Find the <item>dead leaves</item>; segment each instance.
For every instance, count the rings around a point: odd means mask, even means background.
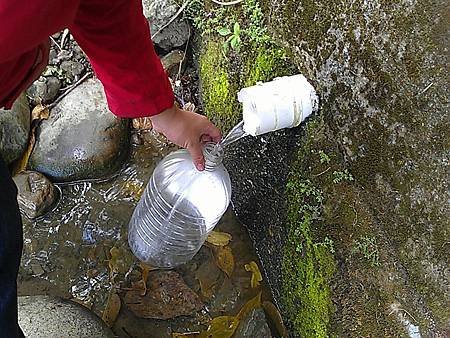
[[[225,272],[228,277],[232,277],[231,276],[234,270],[235,265],[234,258],[231,248],[228,246],[220,246],[218,247],[214,247],[213,249],[215,261],[218,267],[224,272]]]
[[[121,308],[121,302],[120,297],[116,294],[118,293],[112,292],[109,297],[104,312],[103,310],[102,319],[109,327],[112,327],[116,320]]]
[[[247,264],[246,263],[244,267],[246,271],[251,272],[252,272],[251,281],[251,287],[254,288],[258,287],[259,286],[261,281],[262,281],[262,276],[259,268],[255,261],[251,261],[251,262]]]
[[[208,236],[206,240],[209,243],[216,246],[220,246],[222,247],[228,245],[231,240],[232,240],[232,236],[230,234],[223,232],[211,231]]]
[[[31,113],[31,127],[27,149],[22,156],[18,161],[15,166],[13,170],[14,175],[18,174],[26,169],[27,165],[35,144],[36,140],[36,130],[42,120],[48,119],[50,114],[48,107],[42,104],[37,104],[39,105],[35,106]]]
[[[282,338],[287,338],[288,336],[288,332],[283,322],[281,315],[276,306],[272,303],[268,301],[263,301],[262,306],[267,316],[277,330],[279,334]]]
[[[239,325],[240,321],[249,313],[254,309],[261,307],[261,291],[257,296],[253,298],[244,305],[236,316],[220,316],[213,319],[210,322],[207,330],[203,332],[199,335],[199,338],[228,338],[232,337],[236,330]]]
[[[239,321],[236,317],[232,316],[218,316],[210,321],[208,329],[200,334],[198,338],[230,338],[234,333],[239,325]]]

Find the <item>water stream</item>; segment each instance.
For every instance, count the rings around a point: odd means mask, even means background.
[[[139,272],[137,259],[132,255],[127,243],[127,225],[136,204],[155,166],[161,158],[175,149],[153,135],[145,144],[133,146],[129,160],[117,176],[105,182],[80,182],[61,186],[62,196],[57,206],[49,213],[37,220],[24,219],[24,251],[19,276],[19,295],[49,294],[77,300],[99,315],[102,313],[112,286],[111,275],[111,249],[116,248],[120,253],[119,260],[114,263],[118,272],[114,280],[115,287],[126,288]],[[244,265],[252,260],[258,262],[256,255],[245,229],[236,219],[230,209],[222,219],[216,229],[229,233],[233,236],[230,246],[234,256],[236,269],[230,279],[218,271],[209,248],[204,246],[192,261],[176,270],[181,275],[188,286],[197,293],[201,292],[198,277],[200,267],[212,270],[209,274],[217,274],[213,295],[204,301],[204,309],[192,316],[168,320],[144,319],[137,317],[123,305],[113,329],[119,337],[172,337],[172,332],[200,331],[205,329],[205,322],[216,316],[226,314],[235,314],[243,304],[255,295],[255,290],[250,288],[251,274],[244,269]],[[266,300],[271,298],[268,290],[264,285],[263,293]]]

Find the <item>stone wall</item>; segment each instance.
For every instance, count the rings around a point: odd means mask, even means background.
[[[259,1],[275,43],[264,49],[270,54],[278,47],[285,50],[287,56],[261,64],[255,56],[260,48],[253,45],[225,60],[216,53],[215,72],[206,72],[212,49],[204,48],[200,58],[203,95],[207,112],[227,129],[229,125],[221,112],[231,113],[233,122],[239,119],[233,99],[238,88],[257,80],[267,80],[289,70],[290,74],[300,72],[312,80],[321,98],[321,111],[299,129],[246,140],[229,150],[227,163],[234,183],[234,206],[238,215],[247,226],[257,248],[274,293],[294,336],[305,337],[348,336],[412,336],[416,330],[424,336],[445,336],[450,329],[449,296],[449,202],[448,169],[450,144],[448,102],[448,35],[446,25],[447,2],[442,1],[325,1]],[[219,38],[206,34],[202,45],[206,47]],[[219,88],[221,93],[225,83],[228,90],[226,96],[210,95]],[[243,13],[241,9],[233,8],[237,17]],[[286,67],[290,61],[295,65],[296,70]],[[243,18],[242,27],[249,23]]]

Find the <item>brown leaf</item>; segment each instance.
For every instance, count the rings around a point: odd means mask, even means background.
[[[241,320],[249,313],[254,309],[262,307],[261,306],[261,292],[259,292],[256,296],[248,301],[241,309],[236,317],[239,321]]]
[[[218,267],[227,274],[228,277],[232,277],[231,276],[234,270],[235,262],[234,264],[234,259],[231,248],[229,246],[219,247],[221,246],[217,247],[213,248],[214,253],[215,261]]]
[[[233,237],[229,234],[224,232],[211,231],[213,232],[210,232],[206,240],[207,242],[216,246],[224,246],[228,245],[232,238]]]
[[[260,285],[260,283],[262,280],[262,276],[259,268],[255,261],[251,261],[250,263],[244,265],[245,270],[249,272],[252,272],[251,281],[251,287],[254,288],[255,288]]]
[[[173,271],[158,271],[150,271],[146,295],[142,296],[140,290],[131,290],[126,293],[124,300],[127,306],[137,317],[144,318],[167,319],[174,318],[180,316],[191,315],[202,308],[203,304],[197,294],[186,285],[180,275]]]
[[[132,282],[132,288],[135,290],[141,290],[140,295],[144,297],[147,291],[147,283],[148,275],[150,271],[157,270],[157,268],[148,265],[141,262],[140,261],[139,265],[142,270],[141,275],[141,280],[140,280],[136,282]]]
[[[26,169],[27,165],[35,144],[36,140],[35,134],[41,120],[48,119],[50,114],[48,108],[41,104],[37,104],[32,111],[31,116],[31,124],[32,126],[30,131],[28,143],[27,148],[20,159],[16,163],[13,169],[13,176],[18,174]]]
[[[220,316],[213,319],[209,324],[208,329],[200,334],[198,338],[228,338],[232,337],[237,328],[239,324],[239,320],[233,316]]]
[[[288,336],[288,332],[283,322],[281,315],[276,306],[272,303],[268,301],[263,301],[262,306],[266,314],[277,330],[279,334],[282,338],[287,338]]]
[[[48,119],[50,115],[50,113],[47,106],[40,104],[39,104],[33,108],[31,115],[31,122],[35,121],[36,120],[41,120]]]
[[[121,301],[119,296],[115,293],[111,293],[109,297],[105,308],[102,315],[102,320],[111,328],[114,324],[120,311],[121,305]]]

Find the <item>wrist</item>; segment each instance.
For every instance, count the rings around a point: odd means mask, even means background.
[[[177,106],[174,104],[173,106],[163,111],[156,115],[151,116],[150,118],[154,129],[159,132],[164,129],[164,126],[166,126],[172,122],[172,124],[174,120],[177,112]]]

